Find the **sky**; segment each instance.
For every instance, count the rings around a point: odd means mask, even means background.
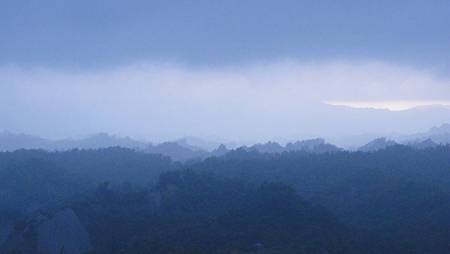
[[[267,1],[262,0],[230,1],[201,0],[193,1],[112,1],[86,0],[73,1],[31,0],[18,1],[2,0],[0,6],[0,129],[56,138],[99,132],[107,132],[159,141],[187,136],[247,141],[278,139],[293,139],[317,136],[340,136],[373,133],[383,134],[396,132],[411,133],[450,121],[450,1],[358,1],[354,0],[332,1],[325,0]]]

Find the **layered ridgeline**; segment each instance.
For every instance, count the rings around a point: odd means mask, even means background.
[[[73,139],[51,140],[29,135],[6,132],[0,133],[0,151],[14,151],[20,149],[41,149],[49,151],[66,151],[74,149],[97,149],[113,147],[118,147],[127,148],[147,153],[156,154],[167,156],[176,161],[202,160],[209,157],[216,156],[222,156],[231,150],[226,145],[193,137],[189,137],[157,144],[136,140],[129,137],[121,137],[102,133],[89,136],[85,138]],[[365,144],[356,149],[350,149],[366,152],[375,151],[399,144],[405,145],[418,149],[429,148],[450,143],[450,124],[444,124],[444,125],[432,128],[427,132],[410,135],[401,135],[377,138]],[[329,143],[321,138],[312,139],[292,142],[282,145],[276,142],[271,142],[256,144],[249,146],[239,146],[234,143],[229,144],[231,148],[236,148],[264,153],[279,153],[297,151],[301,151],[311,153],[330,153],[342,151],[344,149]]]
[[[153,154],[160,154],[170,157],[174,160],[181,161],[185,161],[195,159],[204,159],[213,156],[220,156],[230,151],[225,144],[218,145],[212,149],[208,145],[209,150],[191,143],[187,139],[183,139],[155,144],[135,140],[128,137],[119,137],[103,133],[92,135],[88,137],[80,139],[73,139],[51,140],[24,134],[16,134],[8,132],[4,132],[0,134],[0,151],[13,151],[21,149],[40,149],[50,151],[66,151],[74,149],[88,150],[115,147],[127,148]],[[313,139],[293,142],[288,143],[284,146],[276,142],[259,143],[249,146],[241,146],[240,148],[250,151],[257,151],[263,153],[279,153],[293,151],[302,151],[314,153],[321,153],[341,151],[343,149],[328,143],[322,138]],[[392,145],[397,144],[396,142],[385,138],[379,138],[358,149],[364,151],[372,151]],[[420,141],[413,140],[410,144],[414,144]],[[427,139],[434,144],[436,144],[431,139]]]
[[[203,159],[213,156],[221,156],[230,150],[223,144],[216,144],[213,142],[202,141],[199,139],[187,138],[155,144],[136,140],[128,137],[121,137],[102,133],[89,136],[85,138],[77,139],[73,139],[51,140],[29,135],[21,134],[16,134],[8,132],[0,133],[0,151],[13,151],[21,149],[41,149],[49,151],[65,151],[75,149],[96,149],[114,147],[119,147],[132,149],[148,153],[165,155],[177,161],[184,161],[196,159]],[[324,139],[310,139],[312,140],[299,141],[287,144],[283,146],[275,142],[270,142],[263,144],[256,144],[249,147],[245,146],[241,147],[248,150],[254,150],[265,153],[273,153],[289,151],[304,151],[318,153],[340,151],[341,149],[333,145],[326,143]]]
[[[184,163],[174,161],[167,157],[124,148],[51,152],[40,150],[22,150],[0,153],[0,253],[75,253],[304,253],[447,253],[450,237],[450,147],[441,145],[418,149],[403,145],[393,145],[369,152],[339,151],[315,153],[303,151],[261,152],[256,149],[240,148],[221,155]]]

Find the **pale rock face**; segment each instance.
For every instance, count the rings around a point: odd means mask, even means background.
[[[57,254],[61,253],[70,254],[81,254],[92,250],[92,246],[89,237],[88,233],[83,226],[74,211],[70,209],[65,209],[55,214],[54,216],[40,224],[37,229],[37,233],[38,247],[39,251],[45,254]]]

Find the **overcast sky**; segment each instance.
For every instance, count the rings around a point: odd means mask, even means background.
[[[433,104],[450,105],[450,1],[317,1],[265,1],[261,0],[231,1],[117,1],[81,0],[77,1],[35,0],[13,1],[3,0],[0,5],[0,129],[52,137],[64,137],[103,131],[155,140],[172,139],[183,136],[218,137],[235,140],[291,139],[316,136],[334,136],[367,133],[415,132],[450,120],[449,109],[442,108],[411,113],[404,109]],[[394,111],[356,108],[386,108]],[[353,106],[351,110],[337,105]]]

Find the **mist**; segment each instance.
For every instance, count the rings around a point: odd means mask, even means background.
[[[369,133],[412,133],[443,123],[450,118],[450,112],[444,103],[450,101],[450,81],[431,69],[422,69],[379,61],[348,61],[340,60],[313,62],[303,62],[292,60],[275,61],[209,68],[167,63],[159,64],[148,62],[101,69],[79,69],[9,66],[0,67],[0,108],[1,122],[0,129],[26,133],[52,138],[74,137],[99,132],[105,132],[155,141],[161,141],[187,136],[238,141],[242,143],[271,140],[286,140],[313,137],[336,137]],[[398,111],[389,111],[389,101],[395,106],[398,101],[409,102],[408,107]],[[350,107],[330,105],[330,101],[346,101]],[[362,109],[352,108],[352,101],[365,105]],[[431,105],[438,104],[442,107],[423,108],[423,101]],[[415,103],[422,108],[413,114]],[[383,102],[386,109],[379,109],[378,102]]]
[[[45,0],[1,0],[0,16],[0,254],[188,254],[269,254],[305,253],[312,254],[449,254],[450,230],[450,1],[288,0],[282,1],[248,0],[175,0],[87,0],[67,1]]]

